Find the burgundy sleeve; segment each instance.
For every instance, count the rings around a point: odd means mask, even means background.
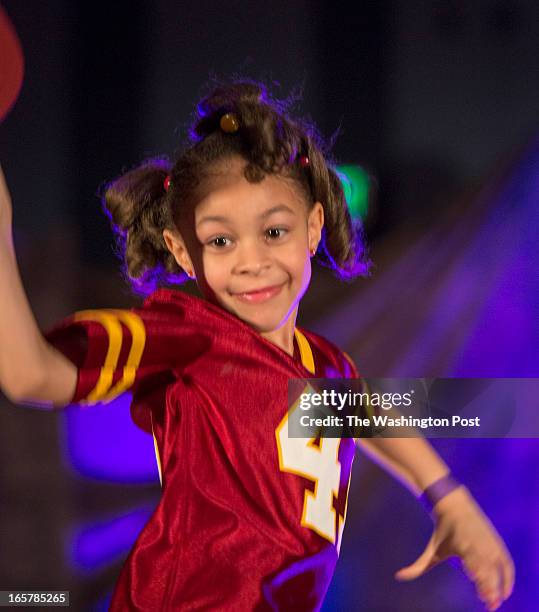
[[[109,402],[127,390],[146,392],[158,385],[169,384],[193,355],[203,349],[195,336],[192,327],[182,325],[181,316],[173,313],[142,308],[138,309],[102,309],[77,312],[63,320],[45,333],[47,341],[74,363],[78,371],[76,389],[70,403],[89,405],[99,402]]]

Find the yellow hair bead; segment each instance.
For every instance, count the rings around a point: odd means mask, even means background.
[[[220,122],[220,126],[223,131],[227,133],[233,133],[238,131],[239,127],[239,123],[238,119],[234,113],[226,113],[221,117]]]

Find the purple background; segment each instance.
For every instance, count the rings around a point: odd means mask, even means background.
[[[337,5],[325,0],[264,3],[161,0],[75,3],[64,0],[30,4],[11,1],[2,2],[20,34],[27,71],[20,99],[0,128],[0,158],[14,201],[15,238],[22,277],[42,328],[80,308],[127,307],[138,302],[122,283],[112,248],[112,235],[95,195],[99,185],[148,155],[172,152],[182,138],[191,111],[210,72],[226,77],[235,72],[280,82],[279,96],[304,81],[302,112],[310,114],[327,137],[341,126],[334,153],[340,162],[360,164],[372,175],[372,197],[366,228],[375,269],[371,278],[344,285],[318,268],[297,323],[326,336],[352,355],[366,376],[438,376],[539,377],[539,257],[537,248],[539,201],[539,5],[531,0],[345,3]],[[56,414],[13,406],[2,395],[0,413],[0,589],[70,589],[73,609],[103,610],[128,549],[160,496],[151,438],[138,432],[128,419],[127,398],[92,411],[69,410]],[[352,483],[341,558],[323,610],[379,611],[481,610],[472,585],[459,569],[447,562],[411,583],[398,583],[391,576],[420,555],[431,533],[431,521],[407,490],[358,452]],[[433,444],[478,500],[508,544],[517,566],[515,593],[503,610],[530,610],[539,597],[538,441],[521,440],[437,440]]]

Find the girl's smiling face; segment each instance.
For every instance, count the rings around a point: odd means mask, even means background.
[[[178,220],[178,232],[163,231],[166,244],[180,266],[191,276],[195,276],[199,287],[205,298],[220,305],[263,334],[279,329],[288,322],[289,332],[293,331],[298,305],[308,286],[311,276],[310,251],[316,248],[320,240],[324,218],[322,205],[317,202],[310,210],[298,186],[293,180],[274,175],[266,175],[260,183],[251,183],[242,175],[247,161],[240,157],[234,157],[225,161],[204,184],[193,209]]]

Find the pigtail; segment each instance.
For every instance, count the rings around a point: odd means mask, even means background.
[[[309,186],[310,198],[313,203],[319,200],[324,210],[324,226],[322,232],[322,239],[316,254],[316,259],[319,264],[332,270],[339,279],[349,281],[361,276],[369,276],[371,263],[368,257],[364,229],[361,220],[355,220],[351,217],[341,181],[336,171],[331,149],[338,134],[338,130],[329,141],[325,141],[312,123],[301,120],[300,127],[305,135],[302,145],[302,152],[310,162],[302,169]]]
[[[306,171],[310,174],[310,185],[313,201],[319,201],[323,204],[325,218],[323,231],[322,242],[317,253],[317,259],[320,264],[331,269],[343,280],[351,280],[356,277],[368,275],[371,263],[368,258],[365,243],[363,226],[360,220],[353,220],[350,215],[341,181],[337,174],[333,165],[327,158],[329,154],[324,154],[319,143],[313,143],[312,139],[307,139],[307,154],[310,161]]]
[[[333,167],[328,167],[329,179],[329,192],[327,214],[323,244],[325,259],[322,263],[338,271],[341,278],[347,280],[360,276],[367,276],[370,272],[371,264],[368,255],[363,225],[360,219],[352,219],[349,211],[341,181]]]
[[[167,192],[164,186],[164,180],[171,170],[171,163],[166,159],[160,158],[147,160],[137,167],[123,174],[105,186],[102,195],[102,206],[110,220],[116,239],[116,254],[123,261],[122,271],[126,279],[137,293],[144,294],[151,293],[160,281],[171,282],[181,282],[186,278],[165,244],[162,232],[167,227],[171,227],[170,209],[167,200]]]

